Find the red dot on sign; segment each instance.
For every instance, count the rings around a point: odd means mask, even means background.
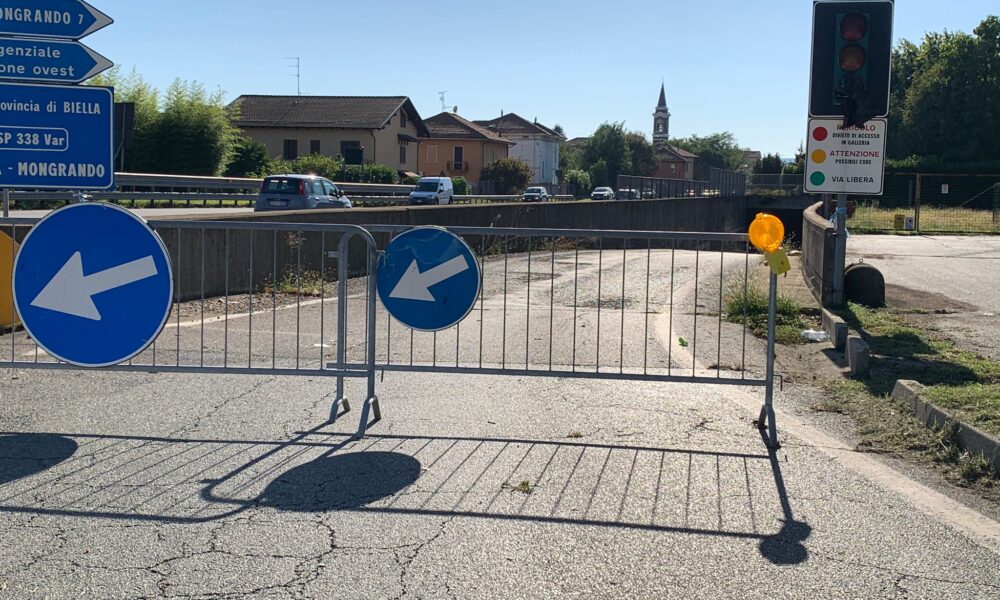
[[[814,139],[821,142],[828,138],[828,130],[824,127],[819,127],[814,130],[813,135]]]

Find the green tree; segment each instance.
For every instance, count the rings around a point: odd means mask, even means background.
[[[615,187],[619,175],[626,174],[631,174],[632,166],[631,150],[623,123],[603,123],[593,134],[583,149],[583,165],[590,174],[594,185]],[[598,168],[600,162],[603,166]]]
[[[629,148],[631,159],[631,175],[649,177],[654,175],[657,169],[657,164],[654,147],[642,132],[633,131],[626,134],[626,141]]]
[[[271,162],[265,145],[248,137],[241,137],[235,142],[233,156],[225,171],[225,175],[231,177],[251,177],[260,176],[267,170]]]
[[[576,198],[583,198],[588,196],[593,189],[590,176],[587,172],[577,169],[566,172],[563,182],[569,186]]]
[[[162,112],[149,132],[149,141],[156,145],[148,149],[136,162],[137,168],[145,172],[212,176],[221,173],[229,161],[235,143],[239,136],[239,130],[232,124],[230,115],[223,104],[221,92],[209,95],[201,84],[176,80],[165,93]]]
[[[159,92],[142,78],[135,70],[123,74],[120,67],[116,66],[88,81],[87,85],[114,88],[115,102],[134,103],[134,125],[132,145],[131,149],[125,152],[124,169],[131,172],[139,171],[138,165],[151,163],[149,156],[157,151],[156,140],[154,134],[160,117],[159,104]]]
[[[805,170],[805,148],[804,143],[800,142],[794,158],[794,162],[790,164],[784,164],[783,173],[788,174],[804,174]]]
[[[997,108],[1000,104],[1000,17],[990,15],[971,33],[929,33],[918,47],[904,40],[895,50],[888,138],[890,158],[899,159],[914,157],[911,163],[940,164],[982,163],[1000,158],[1000,112]]]
[[[779,153],[764,155],[761,160],[754,165],[753,173],[757,174],[778,174],[782,173],[784,165]]]
[[[465,177],[458,176],[460,177],[452,177],[453,190],[455,195],[468,195],[471,191],[471,187],[469,183]]]
[[[730,131],[703,136],[693,135],[686,138],[673,139],[671,144],[700,156],[695,161],[695,179],[702,180],[709,180],[711,167],[728,170],[736,170],[742,163],[744,151],[737,143],[734,135]]]
[[[529,165],[522,161],[510,158],[502,158],[482,169],[481,180],[494,182],[496,194],[505,195],[518,193],[525,189],[530,182],[532,175],[532,171]]]

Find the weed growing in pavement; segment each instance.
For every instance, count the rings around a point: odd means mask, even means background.
[[[730,282],[724,293],[724,304],[725,318],[728,322],[746,325],[757,337],[766,337],[768,313],[768,294],[758,282],[752,281],[748,282],[741,278]],[[801,337],[801,332],[811,326],[804,316],[802,308],[792,299],[779,294],[776,305],[776,328],[775,335],[777,343],[789,345],[805,343],[805,339]]]
[[[512,485],[508,482],[504,483],[502,487],[511,491],[526,494],[531,494],[537,486],[533,484],[528,480],[524,480],[516,485]]]
[[[319,271],[307,270],[299,272],[294,269],[287,269],[276,283],[265,287],[264,292],[269,294],[274,293],[318,297],[322,295],[329,297],[335,293],[335,282],[326,281]]]

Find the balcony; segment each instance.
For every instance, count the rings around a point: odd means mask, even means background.
[[[464,161],[448,161],[447,166],[448,170],[454,172],[466,172],[468,168],[468,163]]]

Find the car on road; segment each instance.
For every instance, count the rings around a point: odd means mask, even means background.
[[[527,202],[544,202],[550,200],[547,191],[544,187],[528,187],[522,195],[522,201]]]
[[[641,194],[639,190],[635,189],[626,188],[624,189],[619,189],[617,192],[617,200],[637,200],[641,199]]]
[[[282,174],[264,177],[253,211],[300,210],[338,208],[353,208],[350,200],[332,181],[315,175],[299,174]]]
[[[454,189],[452,180],[448,177],[424,177],[419,180],[414,188],[409,195],[409,201],[411,205],[446,205],[452,202],[454,195]]]
[[[591,200],[613,200],[615,197],[615,192],[609,187],[598,187],[593,190],[591,194]]]

